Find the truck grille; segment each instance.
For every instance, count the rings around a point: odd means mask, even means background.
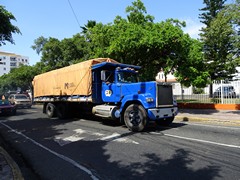
[[[160,107],[173,106],[173,99],[172,86],[170,85],[161,84],[157,84],[157,106]]]

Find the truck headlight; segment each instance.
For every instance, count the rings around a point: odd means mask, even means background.
[[[154,99],[149,97],[147,97],[146,100],[146,102],[150,103],[154,101]]]

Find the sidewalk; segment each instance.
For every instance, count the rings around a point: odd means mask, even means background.
[[[179,109],[179,112],[175,119],[175,121],[192,122],[198,122],[216,124],[220,125],[233,126],[240,126],[240,110],[224,110],[206,109]]]
[[[0,179],[3,180],[24,180],[24,178],[23,178],[20,170],[18,166],[15,162],[5,150],[0,146]]]
[[[204,109],[179,109],[179,112],[175,119],[175,122],[192,122],[205,123],[222,125],[229,126],[239,126],[240,128],[240,110],[224,110]],[[24,179],[18,166],[6,151],[0,146],[0,174],[1,180],[22,180]]]

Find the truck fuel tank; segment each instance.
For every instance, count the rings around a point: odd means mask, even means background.
[[[120,113],[119,108],[118,106],[110,105],[96,105],[98,106],[94,106],[92,109],[92,113],[96,116],[102,117],[104,118],[108,118],[115,119],[120,118]]]

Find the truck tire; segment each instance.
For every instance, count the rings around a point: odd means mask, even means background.
[[[168,126],[173,122],[174,118],[175,117],[167,117],[169,118],[165,118],[161,120],[156,121],[157,124],[161,126]]]
[[[49,118],[51,118],[55,117],[56,113],[56,108],[54,104],[50,103],[49,102],[46,106],[46,113]]]
[[[144,131],[142,130],[146,127],[147,121],[147,115],[145,109],[141,106],[143,105],[135,104],[130,104],[126,109],[124,113],[124,118],[125,124],[131,132],[132,131],[137,132]]]
[[[67,118],[68,114],[68,108],[67,104],[61,103],[62,104],[58,104],[57,107],[57,115],[59,119],[63,119]]]

